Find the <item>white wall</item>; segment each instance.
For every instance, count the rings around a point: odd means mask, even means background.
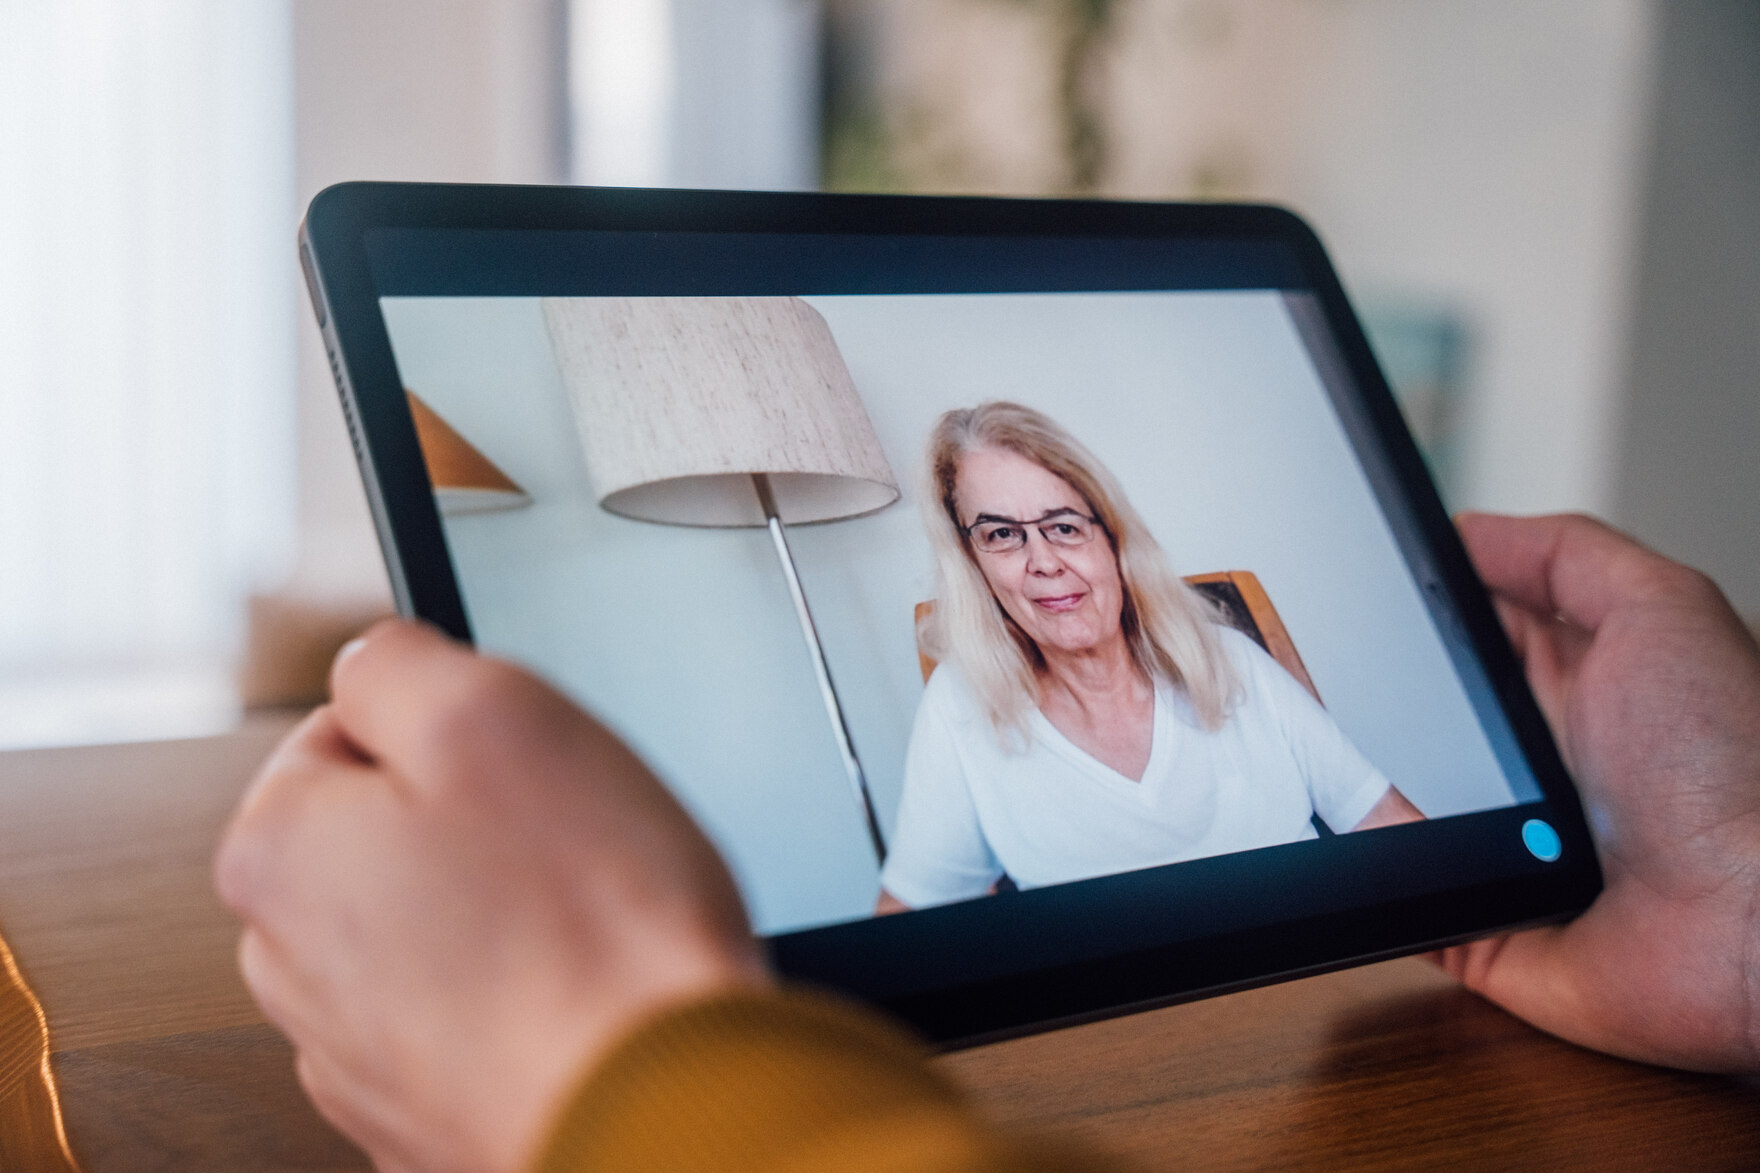
[[[819,4],[812,0],[674,0],[677,92],[669,182],[688,187],[811,190],[819,185]]]
[[[1760,625],[1760,527],[1754,523],[1760,500],[1760,102],[1760,7],[1749,0],[1672,0],[1663,10],[1658,93],[1646,183],[1636,311],[1629,340],[1630,367],[1615,519],[1646,541],[1711,573],[1753,624]]]
[[[424,0],[293,0],[299,212],[325,186],[351,180],[548,183],[564,179],[562,0],[451,0],[441,6]],[[389,588],[330,373],[302,285],[299,296],[300,545],[298,567],[284,591],[354,607],[373,600],[389,607]],[[291,223],[287,230],[284,273],[290,282],[299,283]]]
[[[938,411],[990,397],[1017,398],[1060,417],[1117,471],[1182,572],[1247,568],[1260,574],[1335,717],[1366,753],[1432,816],[1499,805],[1511,797],[1277,296],[1272,294],[809,299],[827,318],[908,497],[879,515],[791,531],[800,566],[885,824],[896,807],[906,737],[921,687],[911,630],[911,607],[934,590],[916,506],[908,494],[923,438]],[[621,520],[596,507],[535,300],[392,299],[385,308],[402,377],[528,491],[536,503],[519,511],[447,519],[448,540],[480,643],[540,668],[629,737],[701,818],[734,863],[761,929],[772,930],[864,914],[875,896],[875,868],[843,777],[780,574],[763,531],[684,530]]]
[[[1459,505],[1522,512],[1610,509],[1625,331],[1628,327],[1640,173],[1650,86],[1655,5],[1642,0],[1352,0],[1331,6],[1297,66],[1307,77],[1289,108],[1283,180],[1264,194],[1288,200],[1310,216],[1328,242],[1353,293],[1374,298],[1417,298],[1462,314],[1473,344]]]
[[[769,190],[812,189],[818,185],[818,4],[811,0],[571,0],[570,11],[573,178],[577,183]]]
[[[225,729],[238,715],[232,667],[243,639],[246,595],[285,573],[293,547],[293,322],[291,37],[285,0],[241,5],[215,0],[123,4],[0,4],[0,470],[0,747],[191,735]]]

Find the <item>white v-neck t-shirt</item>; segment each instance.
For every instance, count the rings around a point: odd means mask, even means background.
[[[903,792],[881,886],[909,907],[923,907],[984,895],[1004,872],[1025,889],[1316,837],[1310,816],[1316,812],[1336,831],[1351,830],[1387,791],[1390,784],[1349,741],[1315,699],[1250,638],[1229,628],[1219,632],[1243,687],[1227,720],[1215,732],[1201,728],[1179,688],[1157,681],[1151,754],[1141,781],[1123,776],[1074,745],[1036,709],[1029,715],[1030,742],[1024,748],[1004,745],[957,667],[943,663],[929,679],[917,712],[907,753]]]

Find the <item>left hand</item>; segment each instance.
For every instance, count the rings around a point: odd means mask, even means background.
[[[528,1164],[573,1085],[625,1032],[669,1004],[769,980],[731,879],[712,847],[668,793],[627,749],[577,707],[526,671],[480,656],[415,623],[387,622],[332,670],[333,703],[308,717],[264,766],[224,838],[215,864],[219,893],[245,921],[239,961],[252,995],[297,1048],[299,1078],[320,1111],[387,1169],[512,1172]]]

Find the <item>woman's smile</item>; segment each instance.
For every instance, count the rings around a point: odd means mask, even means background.
[[[1076,610],[1087,596],[1085,592],[1033,598],[1030,600],[1037,606],[1045,610],[1055,613],[1064,613]]]

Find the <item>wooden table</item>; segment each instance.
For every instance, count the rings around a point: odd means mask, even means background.
[[[1760,1084],[1688,1075],[1616,1061],[1553,1041],[1459,990],[1422,962],[1409,959],[973,1050],[941,1061],[999,1115],[1034,1126],[1075,1131],[1152,1169],[1427,1168],[1760,1169]],[[364,1158],[314,1116],[296,1087],[289,1049],[252,1006],[232,967],[236,927],[211,894],[207,869],[213,841],[243,784],[292,718],[263,715],[230,736],[202,741],[0,754],[0,922],[48,1013],[71,1142],[89,1172],[362,1170]]]

